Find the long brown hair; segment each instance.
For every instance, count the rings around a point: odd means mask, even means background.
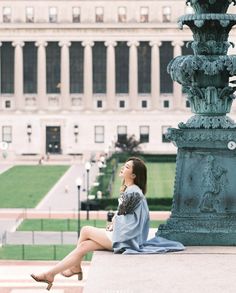
[[[144,161],[139,158],[135,157],[129,157],[126,162],[131,161],[133,162],[132,170],[134,175],[135,173],[134,184],[135,184],[142,190],[143,194],[145,194],[147,189],[147,169],[145,164]]]

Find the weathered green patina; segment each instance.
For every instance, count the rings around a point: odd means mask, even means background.
[[[158,235],[171,239],[180,241],[186,245],[236,245],[236,125],[232,119],[226,115],[230,110],[233,101],[236,81],[229,82],[229,78],[236,75],[236,56],[227,56],[228,47],[235,45],[227,40],[231,29],[236,23],[236,15],[226,14],[229,4],[236,4],[236,0],[188,0],[185,2],[193,7],[195,14],[180,16],[179,23],[181,29],[185,25],[189,26],[193,34],[194,41],[187,43],[193,49],[194,55],[180,56],[172,60],[168,66],[168,70],[173,80],[181,84],[187,94],[191,109],[194,114],[186,123],[181,122],[178,129],[169,128],[167,136],[178,148],[173,206],[171,216],[167,223],[159,227]]]

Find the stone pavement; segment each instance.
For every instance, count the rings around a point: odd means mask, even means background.
[[[12,164],[6,163],[2,164],[4,163],[0,163],[0,174],[8,170],[9,169],[14,165]]]
[[[74,277],[68,279],[58,275],[55,280],[51,293],[81,293],[84,285],[83,293],[191,293],[235,293],[236,289],[235,278],[236,256],[236,247],[213,247],[187,247],[185,251],[174,253],[147,255],[116,255],[111,252],[101,251],[96,251],[90,265],[84,261],[83,268],[85,279],[80,282]],[[32,272],[39,273],[51,267],[55,262],[50,261],[46,262],[38,261],[0,261],[0,293],[42,293],[46,292],[44,283],[36,283],[29,276]]]
[[[143,255],[118,255],[111,252],[99,251],[95,252],[90,265],[89,276],[84,288],[83,293],[200,293],[236,293],[235,275],[236,259],[236,247],[187,247],[185,251],[174,253]]]
[[[46,288],[46,284],[40,283],[35,282],[30,276],[31,273],[40,273],[47,270],[57,262],[51,261],[0,261],[0,293],[42,293],[47,292]],[[81,293],[88,276],[89,264],[88,262],[83,262],[82,265],[84,276],[83,280],[81,281],[76,280],[76,277],[66,278],[60,275],[56,276],[54,284],[51,290],[52,293]]]

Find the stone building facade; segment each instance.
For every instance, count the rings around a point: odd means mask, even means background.
[[[192,34],[187,27],[180,31],[177,24],[178,17],[187,13],[192,13],[191,8],[186,6],[183,0],[162,1],[154,0],[99,1],[95,0],[68,1],[58,0],[40,1],[18,0],[5,0],[0,3],[0,140],[8,143],[7,155],[10,159],[21,155],[70,154],[89,154],[110,151],[117,139],[122,140],[126,136],[134,135],[143,142],[142,149],[148,153],[170,154],[176,152],[176,148],[166,140],[163,134],[169,126],[176,127],[180,121],[186,121],[191,113],[188,103],[180,85],[172,81],[166,71],[167,64],[174,57],[183,54],[191,54],[191,49],[186,48],[186,43],[192,39]],[[234,106],[230,117],[236,118],[236,107]],[[236,32],[232,30],[231,41],[236,40]],[[232,14],[236,8],[231,7]],[[234,54],[234,48],[229,53]]]

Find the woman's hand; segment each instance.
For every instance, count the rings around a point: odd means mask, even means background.
[[[111,222],[109,223],[108,223],[106,227],[106,231],[113,231],[113,223]]]

